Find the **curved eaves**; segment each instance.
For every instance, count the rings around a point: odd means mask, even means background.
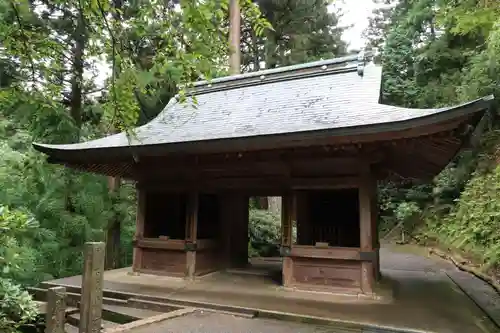
[[[103,151],[126,151],[130,157],[130,148],[137,152],[153,147],[165,146],[167,151],[169,146],[173,146],[188,148],[193,145],[202,143],[206,145],[217,142],[244,141],[261,140],[277,138],[296,140],[300,138],[305,140],[328,136],[349,136],[387,132],[401,131],[417,127],[427,126],[485,110],[489,107],[493,99],[492,95],[452,107],[429,110],[412,109],[389,106],[383,106],[389,109],[391,113],[404,113],[410,116],[394,121],[379,122],[355,126],[340,127],[309,131],[301,131],[289,133],[233,137],[223,137],[210,140],[197,140],[182,142],[172,142],[167,140],[154,142],[146,136],[145,140],[141,139],[148,125],[143,126],[137,129],[139,139],[128,139],[125,133],[121,133],[90,141],[73,144],[49,145],[50,144],[33,143],[34,148],[44,153],[51,155],[55,153],[59,155],[69,152]]]

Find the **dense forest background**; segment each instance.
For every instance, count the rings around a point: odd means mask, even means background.
[[[80,274],[82,266],[82,246],[86,241],[109,240],[107,268],[130,266],[135,217],[135,185],[120,180],[80,173],[47,163],[46,158],[32,149],[31,141],[66,143],[87,140],[143,124],[154,117],[178,91],[181,99],[186,85],[197,79],[227,75],[228,1],[154,1],[0,0],[0,198],[0,298],[9,299],[0,306],[0,328],[9,327],[6,313],[31,316],[23,302],[29,302],[19,286],[33,285],[42,280]],[[423,108],[455,104],[498,92],[500,76],[500,6],[496,0],[375,0],[380,6],[373,14],[366,32],[367,48],[375,50],[384,72],[383,103]],[[500,170],[499,166],[497,112],[494,107],[483,125],[483,132],[431,183],[380,184],[379,198],[382,235],[397,227],[418,242],[436,244],[465,252],[484,264],[487,271],[500,265]],[[339,25],[340,12],[328,10],[331,1],[242,0],[242,71],[250,71],[345,55],[349,46],[340,39],[344,28]],[[267,245],[279,237],[279,218],[271,213],[253,209],[250,216],[251,255],[274,253]]]

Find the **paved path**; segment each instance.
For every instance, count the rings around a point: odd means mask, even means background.
[[[483,310],[496,325],[500,328],[500,294],[495,291],[488,283],[464,271],[448,271],[447,274],[461,289],[466,294]]]
[[[466,294],[473,299],[482,309],[492,313],[488,313],[493,321],[496,314],[500,314],[500,298],[491,287],[472,275],[458,270],[453,264],[436,257],[428,257],[424,250],[416,247],[406,246],[386,247],[381,250],[381,265],[385,275],[396,277],[400,280],[411,281],[412,278],[422,276],[428,279],[441,279],[446,275]],[[335,330],[335,328],[303,323],[293,323],[259,319],[251,319],[210,312],[198,311],[189,315],[175,318],[153,326],[135,330],[134,333],[179,333],[183,332],[196,333],[212,333],[229,332],[254,333],[258,332],[267,333],[286,333],[290,332],[319,333],[333,332],[348,333],[346,329]],[[375,331],[357,329],[348,332],[366,333]],[[484,331],[491,331],[491,327],[485,327]],[[418,278],[413,282],[418,286]],[[450,309],[454,311],[452,303]],[[482,331],[478,328],[477,332]]]
[[[105,272],[105,288],[137,295],[129,297],[153,297],[171,300],[203,302],[240,307],[299,314],[329,319],[395,327],[405,327],[417,330],[444,333],[494,333],[499,332],[481,309],[467,295],[481,295],[480,299],[491,307],[498,306],[493,291],[486,286],[480,284],[476,278],[457,269],[454,265],[436,257],[428,257],[426,251],[415,247],[385,246],[381,251],[381,266],[384,277],[397,283],[395,301],[385,304],[370,304],[338,299],[335,295],[288,293],[269,283],[263,284],[258,278],[245,276],[226,277],[219,275],[188,284],[183,280],[152,276],[136,276],[128,274],[126,270]],[[302,332],[355,332],[372,333],[379,332],[372,330],[335,330],[303,323],[291,323],[236,317],[230,315],[209,313],[200,313],[172,319],[166,322],[150,325],[146,331],[135,331],[132,333],[194,332]],[[81,285],[81,277],[73,277],[51,282],[77,286]]]
[[[147,326],[133,330],[133,333],[220,333],[224,332],[245,333],[329,333],[334,332],[331,327],[320,326],[311,324],[287,322],[254,318],[254,319],[212,312],[202,311],[196,311],[191,314],[171,319],[151,326]]]
[[[483,311],[484,311],[491,321],[493,321],[500,329],[500,294],[486,282],[467,272],[461,271],[453,264],[440,258],[434,256],[429,258],[425,249],[413,246],[387,246],[381,250],[381,266],[386,269],[392,269],[400,271],[405,271],[444,272],[448,277],[452,281]]]

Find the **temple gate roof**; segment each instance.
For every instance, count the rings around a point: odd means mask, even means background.
[[[459,119],[479,118],[490,106],[494,96],[486,96],[463,104],[440,108],[416,109],[380,104],[380,95],[382,76],[382,68],[357,55],[225,77],[196,83],[188,92],[187,101],[179,102],[177,98],[172,98],[160,114],[148,123],[135,129],[135,136],[129,137],[124,132],[85,142],[70,144],[51,144],[33,143],[36,149],[49,155],[55,163],[78,163],[89,159],[95,162],[149,154],[216,152],[259,149],[267,142],[275,142],[268,147],[293,147],[297,142],[322,138],[349,138],[343,141],[355,143],[364,135],[374,135],[390,132],[410,132],[416,128],[422,128]]]

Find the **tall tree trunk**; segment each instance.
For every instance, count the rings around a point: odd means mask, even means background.
[[[251,39],[252,43],[252,50],[251,50],[253,57],[254,68],[251,70],[255,71],[259,71],[260,69],[260,57],[258,39],[256,33],[252,27],[250,30]]]
[[[282,198],[280,197],[268,197],[268,208],[270,212],[274,214],[279,215],[281,214],[281,206]]]
[[[241,53],[240,49],[241,27],[241,16],[239,4],[238,0],[230,0],[229,18],[230,22],[229,40],[230,48],[230,57],[229,61],[230,69],[231,74],[239,74],[241,69]]]
[[[108,190],[111,200],[111,205],[112,215],[107,227],[106,234],[106,245],[105,268],[108,269],[114,269],[120,267],[121,247],[121,217],[119,213],[116,209],[116,207],[119,202],[119,190],[121,183],[120,177],[108,177]],[[123,0],[114,0],[113,3],[114,8],[113,13],[113,27],[118,27],[121,21],[121,12],[123,4]],[[115,63],[115,59],[113,59],[113,69],[112,78],[114,81],[121,71],[120,65]],[[121,33],[119,33],[113,37],[113,50],[117,48],[116,42],[116,38],[120,38]],[[113,57],[115,57],[115,52],[113,52]],[[117,29],[113,29],[115,33]],[[111,133],[115,132],[113,129]]]
[[[83,9],[79,7],[79,11],[76,18],[76,25],[73,34],[74,46],[72,52],[71,89],[69,101],[70,114],[75,124],[77,132],[74,138],[75,143],[80,140],[80,132],[82,124],[82,111],[83,89],[84,56],[84,53],[87,39],[85,21],[83,14]],[[66,174],[66,210],[73,213],[75,210],[74,204],[72,200],[73,186],[73,172],[69,170]]]
[[[119,195],[118,195],[121,179],[118,177],[108,177],[108,191],[111,201],[111,207],[112,215],[107,227],[106,234],[106,245],[105,268],[108,269],[114,269],[119,267],[120,263],[120,257],[121,249],[120,251],[121,235],[121,218],[119,213],[116,208],[119,200]]]
[[[74,33],[74,40],[75,42],[73,50],[73,63],[71,83],[70,112],[78,130],[77,141],[79,141],[80,131],[82,123],[82,110],[83,88],[84,57],[85,45],[87,40],[85,23],[83,14],[80,10],[78,17]]]

